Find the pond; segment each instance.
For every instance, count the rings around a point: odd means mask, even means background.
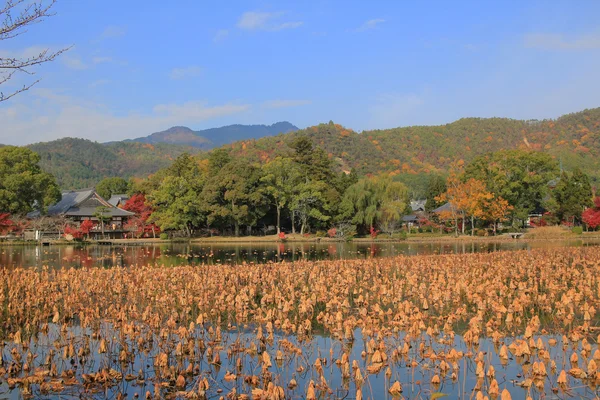
[[[468,242],[464,241],[444,242],[382,242],[376,243],[354,242],[319,243],[229,243],[218,244],[182,243],[171,243],[147,245],[91,245],[85,246],[69,245],[47,246],[0,246],[0,267],[22,267],[45,266],[54,267],[129,266],[155,264],[169,266],[180,265],[261,263],[277,261],[361,259],[407,255],[485,253],[498,251],[531,249],[538,248],[596,246],[600,245],[600,239],[579,240],[527,241],[518,240],[495,242]]]
[[[445,251],[457,254],[380,257],[399,244],[383,244],[372,254],[360,246],[341,245],[341,252],[327,255],[335,260],[259,263],[217,259],[214,246],[208,265],[198,253],[203,247],[175,245],[153,254],[161,246],[133,248],[148,259],[161,261],[129,268],[33,268],[17,266],[0,269],[0,399],[58,398],[65,399],[330,399],[484,399],[513,399],[598,398],[600,379],[600,314],[600,248],[593,243],[555,243],[549,248],[528,248],[535,245],[519,242],[527,251],[497,251],[499,247],[467,246]],[[178,265],[162,267],[162,252],[168,261]],[[88,253],[84,259],[99,260],[102,255]],[[87,247],[85,251],[101,251],[104,247]],[[48,252],[66,247],[40,249]],[[297,253],[289,249],[278,254]]]

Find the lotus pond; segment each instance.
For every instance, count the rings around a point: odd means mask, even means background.
[[[172,263],[140,262],[133,266],[98,268],[103,263],[45,266],[13,264],[0,269],[0,398],[203,399],[422,399],[441,398],[508,399],[597,398],[600,381],[600,313],[600,246],[564,247],[419,255],[380,254],[320,260],[300,259],[293,262],[191,263],[188,253],[173,250]]]

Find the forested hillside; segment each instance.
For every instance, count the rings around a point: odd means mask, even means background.
[[[421,183],[426,184],[425,175],[445,173],[452,162],[467,163],[479,155],[503,149],[530,149],[549,153],[568,171],[578,167],[587,173],[596,185],[600,180],[600,107],[563,116],[555,120],[527,121],[499,118],[464,118],[449,124],[437,126],[420,126],[368,131],[360,133],[331,122],[284,134],[240,141],[223,145],[235,157],[264,163],[277,156],[291,153],[290,144],[299,136],[306,136],[316,145],[323,148],[336,165],[338,170],[349,171],[354,168],[359,175],[387,172],[414,188]],[[102,144],[81,139],[67,138],[51,142],[34,144],[29,147],[40,154],[42,168],[56,176],[61,188],[79,188],[93,185],[106,176],[144,177],[168,165],[183,152],[194,154],[201,152],[198,147],[159,143],[142,143],[131,141]],[[206,157],[205,153],[200,153],[200,157]]]
[[[360,134],[332,122],[312,127],[285,135],[238,142],[226,146],[239,156],[264,161],[272,159],[275,155],[290,152],[289,144],[298,136],[306,135],[317,145],[324,148],[331,158],[335,159],[339,167],[344,170],[356,169],[359,174],[373,174],[384,171],[394,175],[409,174],[415,175],[445,172],[452,162],[466,163],[481,154],[504,149],[529,149],[547,152],[557,159],[567,171],[580,166],[596,183],[600,178],[600,107],[563,116],[555,120],[527,121],[499,118],[465,118],[449,124],[438,126],[419,126],[381,130],[365,131]]]
[[[27,146],[40,155],[40,165],[44,171],[51,173],[55,176],[59,185],[62,189],[74,189],[94,186],[104,177],[120,176],[125,178],[134,177],[145,177],[171,164],[176,157],[185,152],[195,153],[199,150],[192,147],[163,144],[147,144],[132,142],[118,142],[107,144],[102,144],[83,139],[65,138],[49,142],[39,143]]]

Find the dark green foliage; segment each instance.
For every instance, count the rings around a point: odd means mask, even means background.
[[[95,188],[98,194],[105,199],[109,199],[112,195],[117,194],[125,194],[129,192],[130,188],[130,182],[120,177],[113,177],[109,178],[104,178],[97,184]]]
[[[444,202],[436,200],[436,197],[446,192],[446,179],[442,176],[437,174],[433,174],[429,178],[425,195],[423,198],[427,199],[427,202],[425,206],[426,211],[431,211],[441,206]]]
[[[221,149],[216,149],[210,153],[208,160],[209,162],[209,171],[212,175],[216,175],[220,170],[222,168],[231,161],[231,158],[228,151],[223,148]]]
[[[552,192],[554,202],[551,202],[551,210],[559,221],[565,221],[581,223],[581,215],[586,208],[593,206],[593,195],[589,179],[580,169],[575,169],[572,174],[565,172],[562,173]]]
[[[106,145],[82,139],[66,138],[49,142],[33,144],[28,147],[40,155],[40,166],[46,171],[55,176],[57,182],[62,189],[77,189],[95,186],[99,182],[106,177],[120,177],[126,179],[133,177],[144,178],[162,168],[169,166],[177,156],[187,151],[195,153],[199,150],[182,146],[163,144],[154,145],[132,142],[115,142]]]
[[[208,206],[209,211],[207,217],[208,222],[234,227],[234,234],[239,237],[241,225],[251,229],[266,212],[268,208],[264,188],[260,185],[261,171],[258,165],[249,165],[237,159],[226,164],[213,176],[208,181],[203,191],[203,197]]]
[[[40,159],[38,155],[29,149],[20,147],[6,146],[0,148],[0,212],[7,212],[13,214],[22,215],[38,209],[42,214],[46,212],[48,206],[60,200],[60,192],[53,176],[40,168],[39,163]]]
[[[157,174],[160,179],[155,179],[153,183],[147,187],[149,191],[147,198],[155,210],[149,219],[163,230],[180,230],[191,236],[196,228],[202,225],[205,220],[204,205],[199,195],[203,188],[205,177],[201,172],[196,159],[185,153],[177,158],[171,166]]]

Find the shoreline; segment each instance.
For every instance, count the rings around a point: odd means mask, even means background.
[[[165,240],[158,238],[124,239],[112,239],[93,241],[84,241],[80,242],[61,240],[42,243],[34,241],[24,241],[20,240],[0,242],[0,247],[11,246],[89,246],[98,245],[137,246],[167,244],[210,244],[214,245],[227,244],[257,244],[326,243],[330,244],[341,243],[358,243],[362,244],[379,243],[494,243],[517,242],[559,241],[570,240],[589,240],[600,239],[600,232],[587,232],[580,235],[569,233],[544,237],[527,237],[527,234],[520,238],[515,239],[506,234],[495,236],[471,236],[467,235],[459,236],[448,235],[430,236],[409,236],[404,239],[382,238],[354,238],[348,241],[343,240],[311,236],[303,237],[299,235],[288,237],[282,242],[276,235],[264,236],[224,237],[219,236],[204,238],[182,238]]]

